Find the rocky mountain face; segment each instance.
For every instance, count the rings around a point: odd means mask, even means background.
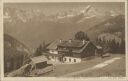
[[[30,54],[30,52],[28,48],[22,43],[17,40],[13,37],[7,34],[4,34],[4,58],[5,62],[9,60],[9,59],[16,58],[22,56],[24,56],[24,63],[25,61],[26,60],[29,58]],[[17,60],[18,60],[18,59],[17,58]]]
[[[35,48],[44,41],[45,41],[49,42],[57,39],[61,39],[65,40],[73,37],[73,35],[77,32],[81,30],[85,32],[88,32],[88,34],[91,40],[95,40],[96,37],[105,32],[112,33],[119,33],[124,34],[124,14],[122,10],[123,10],[123,7],[120,8],[116,10],[117,6],[114,7],[109,5],[105,7],[92,5],[85,5],[73,7],[68,5],[64,6],[48,6],[46,7],[42,6],[39,8],[24,7],[20,5],[20,7],[13,7],[12,5],[10,6],[5,6],[4,9],[4,31],[9,34],[15,37],[19,40],[23,41],[29,48]]]

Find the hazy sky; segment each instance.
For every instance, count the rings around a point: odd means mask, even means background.
[[[95,1],[102,2],[107,2],[105,1],[109,2],[113,1],[114,2],[124,2],[126,0],[3,0],[3,2],[89,2],[87,1],[92,2],[97,2]]]

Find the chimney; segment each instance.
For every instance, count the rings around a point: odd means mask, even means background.
[[[62,40],[60,38],[59,42],[62,43]]]
[[[82,44],[85,44],[85,40],[81,41],[84,43]]]
[[[70,43],[73,41],[70,39],[69,42]]]

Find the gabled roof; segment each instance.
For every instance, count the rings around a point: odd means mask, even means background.
[[[85,48],[86,50],[86,46],[87,47],[89,43],[91,43],[96,47],[92,42],[88,41],[84,41],[84,44],[83,41],[75,40],[71,40],[70,42],[68,41],[61,41],[61,44],[58,40],[56,41],[55,41],[47,47],[49,48],[47,49],[53,49],[57,50],[57,46],[66,47],[71,47],[72,49],[72,52],[77,53],[81,53]],[[66,49],[58,49],[58,51],[68,52],[70,50]],[[76,49],[74,48],[78,48],[79,49]],[[73,47],[73,48],[72,48],[72,47]]]
[[[59,40],[55,40],[57,41],[53,41],[47,48],[49,49],[53,49],[56,50],[57,48],[57,46],[68,47],[81,47],[87,44],[88,42],[89,41],[85,41],[83,45],[83,42],[82,41],[76,40],[71,40],[71,42],[67,41],[62,41],[60,44]]]
[[[64,54],[55,54],[47,53],[43,53],[43,55],[48,56],[46,55],[51,56],[62,56]]]
[[[90,42],[91,41],[87,41],[83,48],[76,50],[74,50],[71,52],[80,53],[85,49],[86,49],[86,48]]]
[[[58,46],[67,47],[81,47],[87,44],[88,42],[89,41],[85,41],[83,45],[83,42],[82,41],[76,40],[71,40],[71,42],[67,41],[63,41],[63,42],[58,44]]]
[[[31,58],[32,62],[36,64],[37,63],[39,63],[47,61],[47,58],[44,56],[39,56]]]
[[[87,43],[83,44],[85,45],[81,47],[83,48],[73,49],[72,47],[72,52],[75,53],[80,53],[84,51],[82,50],[85,50],[87,46],[91,43],[95,48],[97,48],[92,42],[88,41],[85,42]],[[67,49],[62,49],[58,51],[69,52],[69,50]]]
[[[58,40],[54,41],[46,48],[51,49],[57,49],[57,44],[58,46],[59,42]]]

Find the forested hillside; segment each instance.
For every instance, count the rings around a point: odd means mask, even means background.
[[[97,24],[97,25],[93,27],[88,30],[88,36],[89,34],[93,41],[94,39],[96,43],[96,44],[100,44],[101,46],[105,47],[106,50],[111,50],[111,52],[117,52],[115,53],[123,52],[124,54],[125,50],[125,20],[124,15],[119,15],[113,18],[111,18],[99,24]]]

